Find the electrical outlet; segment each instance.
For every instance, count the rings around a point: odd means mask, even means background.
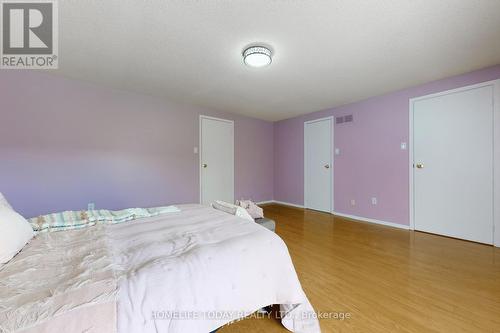
[[[88,209],[88,211],[92,211],[95,210],[95,203],[88,203],[87,211]]]
[[[350,204],[352,205],[350,206],[355,206],[356,204],[356,203],[355,199],[351,199]]]
[[[372,205],[377,205],[377,198],[376,197],[372,197],[371,200]]]

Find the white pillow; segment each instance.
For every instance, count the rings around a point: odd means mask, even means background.
[[[232,215],[235,215],[237,210],[237,207],[235,206],[229,206],[229,204],[228,203],[216,201],[212,203],[212,207],[216,209]]]
[[[239,206],[222,201],[216,200],[212,205],[213,208],[220,210],[247,220],[254,222],[254,220],[247,211],[243,208]]]
[[[6,199],[3,195],[4,194],[0,193],[0,210],[3,207],[10,208],[8,209],[13,209]]]
[[[238,207],[235,215],[244,219],[248,220],[252,222],[256,222],[255,221],[252,217],[248,212],[247,210],[242,207]]]
[[[0,265],[7,263],[10,260],[29,242],[34,235],[33,230],[28,222],[19,214],[13,210],[1,205],[0,210]]]

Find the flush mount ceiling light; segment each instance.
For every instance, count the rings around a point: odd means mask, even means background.
[[[246,65],[253,67],[263,67],[269,65],[272,61],[271,52],[268,48],[261,46],[253,46],[244,50],[243,54],[243,58]]]

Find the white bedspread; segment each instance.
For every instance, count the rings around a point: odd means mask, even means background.
[[[54,256],[70,256],[60,262],[60,269],[69,273],[77,260],[82,260],[82,253],[68,249],[63,253],[39,256],[38,263],[31,261],[30,273],[22,273],[25,254],[32,251],[31,247],[44,242],[37,239],[22,253],[0,271],[1,286],[0,293],[0,331],[23,327],[29,331],[53,331],[51,325],[61,316],[74,327],[91,332],[134,332],[207,333],[227,323],[250,314],[262,307],[272,304],[281,304],[286,315],[281,322],[290,330],[296,332],[320,332],[319,325],[313,315],[313,310],[302,290],[285,244],[277,235],[256,224],[211,208],[198,205],[181,205],[181,213],[172,213],[125,223],[97,228],[92,231],[70,231],[74,235],[82,234],[84,242],[89,233],[96,233],[99,241],[89,246],[94,256],[85,255],[83,262],[77,265],[82,271],[71,276],[74,280],[69,284],[57,278],[57,271],[51,281],[37,280],[37,270],[42,268],[44,260],[54,261]],[[72,303],[63,310],[46,310],[45,305],[49,303],[52,295],[43,288],[54,288],[54,283],[61,286],[56,294],[66,294],[65,286],[71,285],[73,296],[79,299],[58,298],[58,302],[64,301]],[[95,321],[88,322],[88,317],[98,306],[106,316],[95,316]],[[32,309],[37,309],[29,321],[15,317],[29,314]],[[68,232],[51,233],[51,238],[66,237]],[[29,280],[36,280],[36,288],[25,288]],[[77,294],[79,275],[84,282]],[[44,270],[43,279],[48,279],[50,274]],[[114,276],[110,282],[110,268]],[[22,276],[22,283],[16,280]],[[99,265],[101,270],[94,269]]]
[[[62,332],[116,332],[116,297],[117,287],[106,238],[105,226],[95,226],[83,229],[39,234],[18,254],[8,263],[0,268],[0,332],[45,332],[49,333]]]

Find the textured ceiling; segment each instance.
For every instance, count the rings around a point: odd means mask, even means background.
[[[251,0],[246,1],[144,0],[59,0],[60,34],[60,68],[56,74],[98,83],[106,86],[153,95],[179,102],[271,120],[279,120],[344,104],[372,96],[500,63],[500,0],[379,0],[375,1],[357,0]],[[270,67],[255,69],[243,66],[241,51],[255,41],[270,45],[274,51],[273,63]]]

